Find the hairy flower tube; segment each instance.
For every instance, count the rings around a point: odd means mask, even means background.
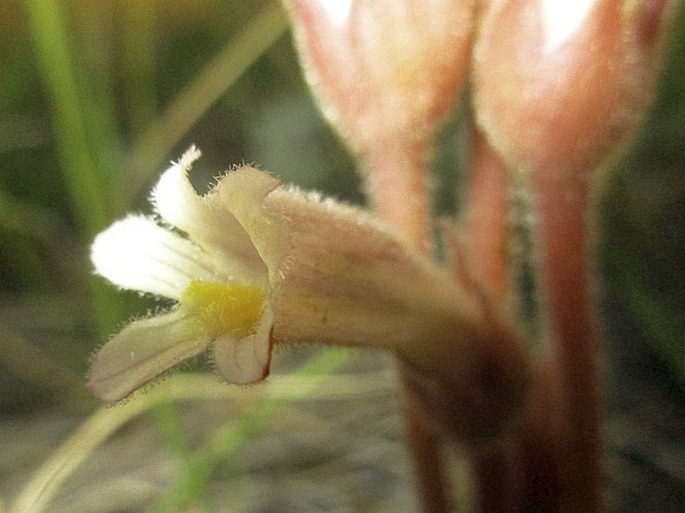
[[[176,302],[168,311],[134,321],[111,339],[93,357],[88,386],[106,402],[118,401],[183,361],[211,348],[218,374],[229,383],[242,384],[258,382],[268,375],[273,344],[293,342],[317,343],[390,349],[397,352],[420,374],[457,379],[479,369],[478,358],[469,344],[482,323],[478,307],[455,286],[446,270],[411,249],[376,218],[359,209],[284,186],[269,174],[246,166],[229,172],[204,196],[198,195],[188,180],[188,171],[200,152],[193,148],[163,173],[150,198],[161,220],[132,215],[115,223],[96,238],[91,251],[96,272],[119,286],[171,299]]]

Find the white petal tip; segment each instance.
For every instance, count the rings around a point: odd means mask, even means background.
[[[189,170],[193,163],[201,157],[201,152],[194,144],[189,147],[179,160],[177,165],[185,170]]]

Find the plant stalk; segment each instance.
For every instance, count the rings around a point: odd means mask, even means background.
[[[432,216],[427,164],[427,152],[423,146],[395,145],[381,145],[375,147],[372,152],[361,156],[368,179],[368,193],[380,217],[411,245],[424,254],[431,255],[431,222]],[[403,390],[408,446],[413,461],[422,513],[447,513],[452,509],[445,461],[437,434],[427,424],[427,420],[408,383],[407,370],[400,362],[399,372]]]

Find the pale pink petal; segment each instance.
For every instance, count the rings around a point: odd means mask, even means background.
[[[281,182],[267,173],[250,167],[242,167],[231,172],[218,183],[214,191],[222,201],[226,209],[230,211],[248,234],[254,246],[268,269],[271,279],[279,272],[278,265],[288,237],[286,220],[281,216],[265,216],[263,210],[263,200],[272,191],[280,186]]]
[[[185,232],[198,244],[209,251],[208,257],[216,261],[215,265],[228,273],[231,280],[252,280],[257,276],[265,272],[263,264],[245,231],[233,216],[225,208],[217,196],[210,193],[206,196],[198,195],[187,177],[193,162],[200,156],[200,152],[193,146],[184,154],[180,160],[164,172],[152,192],[151,200],[156,210],[165,221]]]
[[[243,385],[258,382],[265,378],[269,372],[272,349],[271,331],[273,324],[273,315],[270,308],[267,304],[255,334],[241,339],[236,339],[228,335],[219,336],[214,342],[214,360],[217,371],[228,383]]]
[[[198,330],[197,322],[179,309],[169,313],[133,322],[127,326],[104,345],[93,357],[89,375],[88,386],[100,398],[108,402],[119,401],[173,367],[205,350],[210,341]]]

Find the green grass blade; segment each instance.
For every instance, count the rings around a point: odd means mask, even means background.
[[[53,127],[62,171],[75,215],[84,235],[91,237],[106,224],[107,218],[103,201],[104,195],[97,174],[96,163],[88,141],[74,68],[68,45],[61,9],[58,2],[54,0],[25,0],[29,23],[38,64],[43,77],[52,112]]]
[[[128,401],[111,408],[103,407],[90,416],[42,465],[20,492],[11,508],[9,513],[40,513],[45,511],[51,500],[65,481],[88,457],[99,446],[124,425],[162,402],[189,399],[219,400],[235,397],[236,389],[219,382],[211,375],[176,374],[143,394],[138,394]],[[197,479],[209,476],[215,465],[227,458],[242,444],[248,442],[277,410],[289,400],[306,397],[309,392],[316,390],[329,374],[349,361],[350,352],[343,349],[329,349],[306,361],[295,375],[310,378],[293,392],[283,393],[272,390],[246,415],[219,430],[184,472],[180,482],[161,503],[170,508],[158,510],[166,512],[177,510],[186,504],[196,489]],[[177,493],[179,489],[190,490],[191,496],[187,492]]]
[[[288,18],[279,2],[270,2],[261,10],[255,16],[221,53],[208,63],[205,67],[171,103],[138,141],[129,162],[120,176],[121,182],[118,188],[128,203],[139,194],[152,176],[160,171],[159,167],[173,148],[201,117],[251,65],[259,59],[288,29]]]

